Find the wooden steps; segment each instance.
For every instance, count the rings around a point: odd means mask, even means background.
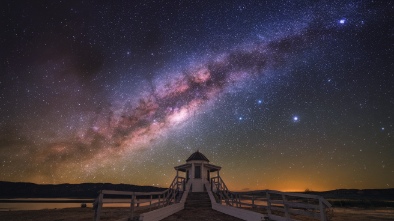
[[[207,192],[190,192],[185,203],[185,209],[202,208],[211,208],[212,206]]]
[[[198,221],[204,220],[223,221],[238,221],[242,220],[231,216],[217,211],[212,209],[210,200],[207,192],[189,192],[187,199],[185,203],[185,208],[181,211],[174,214],[162,220],[165,221],[179,221],[183,220]]]

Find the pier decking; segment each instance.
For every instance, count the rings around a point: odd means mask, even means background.
[[[224,221],[238,221],[242,220],[231,216],[217,211],[212,209],[211,202],[207,192],[190,192],[185,203],[185,208],[181,211],[174,214],[162,220],[165,221],[178,221],[182,220],[199,221],[203,220]]]
[[[216,221],[240,221],[243,219],[239,219],[214,210],[210,208],[203,208],[205,209],[200,208],[196,208],[194,209],[185,209],[166,218],[162,220],[165,221],[182,221],[186,220],[193,221],[209,220]]]

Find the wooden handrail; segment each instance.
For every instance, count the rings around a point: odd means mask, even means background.
[[[295,193],[289,193],[273,190],[264,190],[241,192],[233,192],[229,191],[226,185],[220,176],[211,177],[211,190],[220,196],[220,202],[223,200],[230,206],[240,207],[245,206],[253,208],[266,208],[269,217],[273,220],[283,220],[284,218],[291,221],[291,215],[297,214],[318,219],[322,221],[327,221],[328,219],[326,210],[331,208],[331,204],[321,196],[309,194]],[[272,215],[271,210],[280,211],[285,215],[282,218],[277,215]],[[215,189],[212,187],[215,186]]]
[[[176,176],[171,183],[169,188],[163,191],[157,192],[134,192],[126,191],[104,190],[99,191],[99,195],[94,202],[95,215],[94,218],[95,221],[99,221],[103,204],[104,203],[114,203],[118,201],[121,202],[125,202],[125,199],[113,199],[115,200],[104,199],[104,195],[117,195],[130,196],[129,200],[130,204],[130,213],[129,218],[134,218],[135,204],[140,205],[138,203],[149,202],[149,206],[150,210],[153,206],[157,205],[158,207],[162,206],[166,206],[172,203],[177,203],[176,197],[179,193],[184,191],[185,183],[186,178],[182,177]],[[136,198],[139,196],[150,196],[150,198],[142,200]],[[151,203],[153,200],[158,200],[158,202]],[[153,196],[158,196],[154,199]],[[179,190],[181,186],[182,191]]]

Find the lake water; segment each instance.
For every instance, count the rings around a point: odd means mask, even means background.
[[[55,209],[68,208],[77,208],[81,207],[81,203],[86,203],[86,206],[92,208],[93,199],[78,199],[56,198],[17,198],[15,199],[0,199],[0,211],[29,210]]]
[[[94,199],[79,199],[57,198],[17,198],[13,199],[0,199],[0,211],[4,211],[27,210],[35,210],[52,209],[75,208],[80,208],[82,203],[86,203],[86,207],[91,208],[93,207],[93,203]],[[116,199],[114,203],[104,203],[103,207],[130,207],[130,199]],[[150,203],[143,200],[142,199],[138,206],[149,206]],[[158,199],[153,199],[152,203],[158,202]]]

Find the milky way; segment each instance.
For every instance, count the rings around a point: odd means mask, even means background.
[[[157,85],[152,85],[151,91],[142,92],[143,96],[139,97],[137,102],[127,104],[115,112],[106,112],[98,116],[91,127],[80,133],[77,144],[53,143],[50,148],[45,150],[49,159],[56,155],[56,159],[61,158],[65,155],[78,155],[82,152],[92,148],[95,150],[91,154],[91,160],[95,161],[109,154],[121,154],[125,151],[132,151],[139,148],[145,148],[161,134],[176,126],[189,118],[206,106],[208,102],[215,99],[235,84],[264,73],[264,69],[273,64],[273,56],[268,53],[269,49],[267,45],[259,45],[251,50],[235,50],[208,61],[178,74],[173,74],[170,79],[160,80]]]
[[[88,161],[105,163],[105,159],[114,160],[107,155],[114,156],[119,155],[142,148],[146,148],[160,136],[190,118],[224,93],[242,82],[264,76],[266,70],[285,63],[286,55],[295,51],[302,46],[303,42],[310,40],[310,30],[303,30],[301,34],[297,34],[284,37],[267,42],[260,42],[250,45],[236,48],[225,53],[214,56],[201,63],[179,73],[171,74],[169,78],[161,80],[159,75],[157,82],[151,84],[150,90],[140,92],[141,96],[134,103],[128,102],[121,107],[114,111],[107,111],[98,116],[93,122],[91,127],[84,131],[79,132],[77,139],[74,143],[53,143],[39,155],[44,155],[46,162],[56,158],[57,163],[63,159],[70,161],[80,160],[70,156],[78,157],[89,149],[89,156]]]
[[[214,163],[224,166],[223,175],[229,186],[238,189],[315,189],[373,187],[391,187],[394,180],[376,174],[393,177],[394,165],[388,161],[393,154],[393,80],[391,4],[355,1],[325,3],[295,2],[258,3],[254,2],[194,3],[189,5],[179,2],[141,2],[136,3],[124,2],[113,4],[53,2],[49,4],[33,4],[30,9],[16,3],[2,3],[4,26],[1,57],[1,107],[0,142],[1,177],[5,180],[49,183],[70,182],[118,182],[167,186],[173,175],[173,166],[181,163],[194,151],[199,149]],[[21,11],[21,16],[16,16],[15,11]],[[243,182],[236,182],[237,176]]]

